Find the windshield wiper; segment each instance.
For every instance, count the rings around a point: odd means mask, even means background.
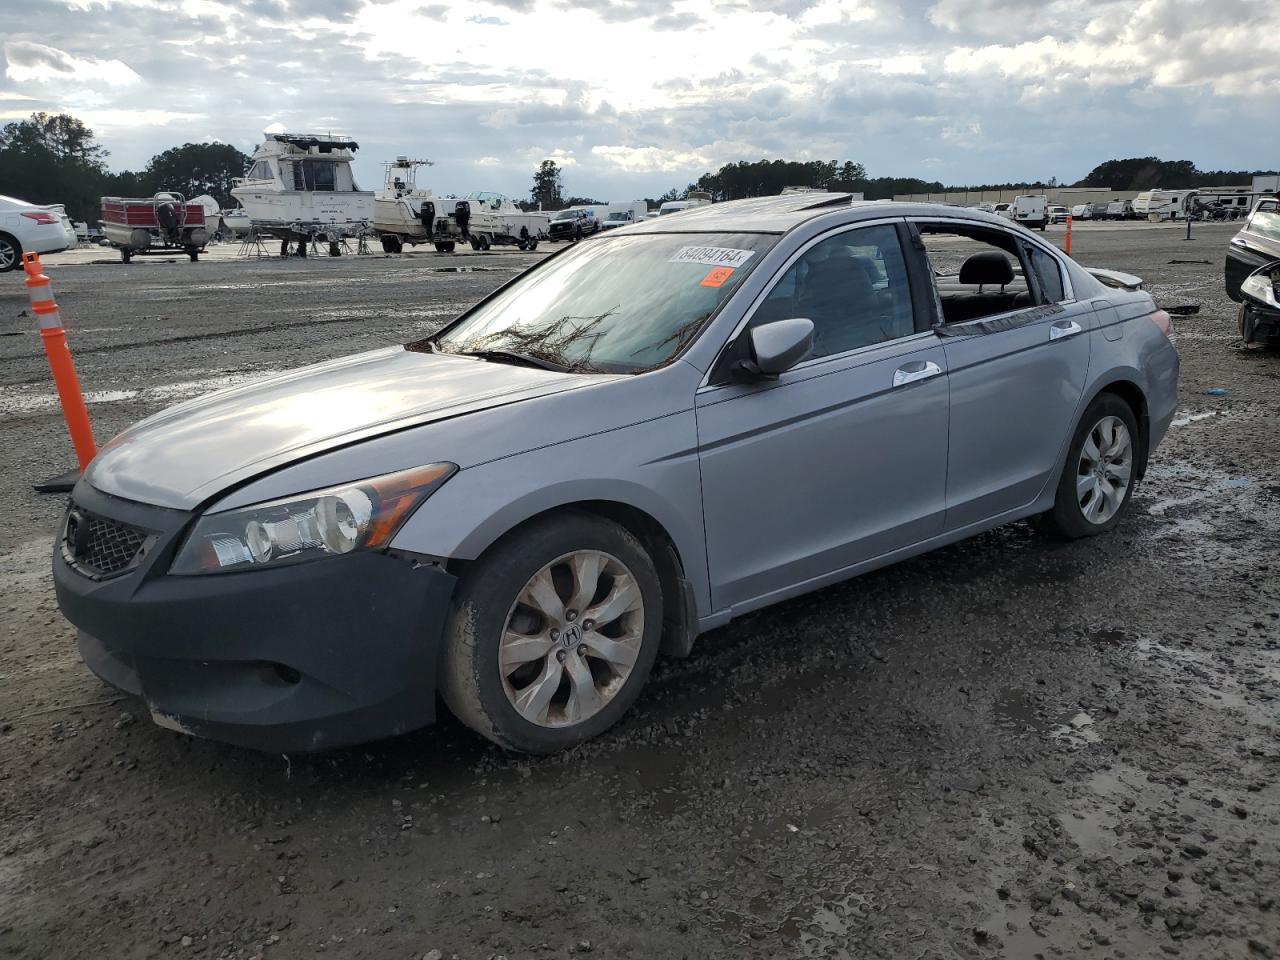
[[[488,349],[490,350],[462,351],[457,355],[474,357],[492,362],[503,362],[531,366],[537,368],[559,372],[571,372],[573,368],[567,365],[541,357],[516,351],[500,349]]]

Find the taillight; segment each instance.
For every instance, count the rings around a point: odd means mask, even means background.
[[[58,218],[50,213],[41,211],[35,212],[23,212],[22,216],[33,220],[37,223],[43,225],[55,224],[59,222]]]
[[[1151,320],[1161,331],[1165,336],[1171,339],[1173,338],[1173,327],[1170,314],[1162,309],[1157,309],[1151,316]]]

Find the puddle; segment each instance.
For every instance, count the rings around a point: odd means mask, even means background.
[[[1178,417],[1171,421],[1170,427],[1180,427],[1214,417],[1219,415],[1219,411],[1207,411]]]
[[[1078,749],[1082,747],[1100,742],[1101,736],[1094,727],[1095,722],[1092,716],[1086,711],[1079,711],[1064,722],[1056,724],[1047,732],[1049,737],[1067,744],[1072,749]]]
[[[1014,689],[1008,689],[997,698],[994,705],[994,710],[999,726],[1015,727],[1042,735],[1047,733],[1054,727],[1054,723],[1043,715],[1042,711],[1025,691]]]

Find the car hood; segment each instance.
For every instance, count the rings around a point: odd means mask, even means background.
[[[227,389],[167,409],[131,427],[108,443],[91,463],[84,478],[99,491],[131,500],[180,509],[192,509],[231,487],[292,462],[382,434],[580,387],[600,378],[414,351],[393,347],[308,367],[272,378]]]

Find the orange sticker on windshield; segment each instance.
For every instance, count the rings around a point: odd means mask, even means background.
[[[735,269],[728,267],[714,267],[702,280],[700,285],[706,287],[720,287],[732,274]]]

